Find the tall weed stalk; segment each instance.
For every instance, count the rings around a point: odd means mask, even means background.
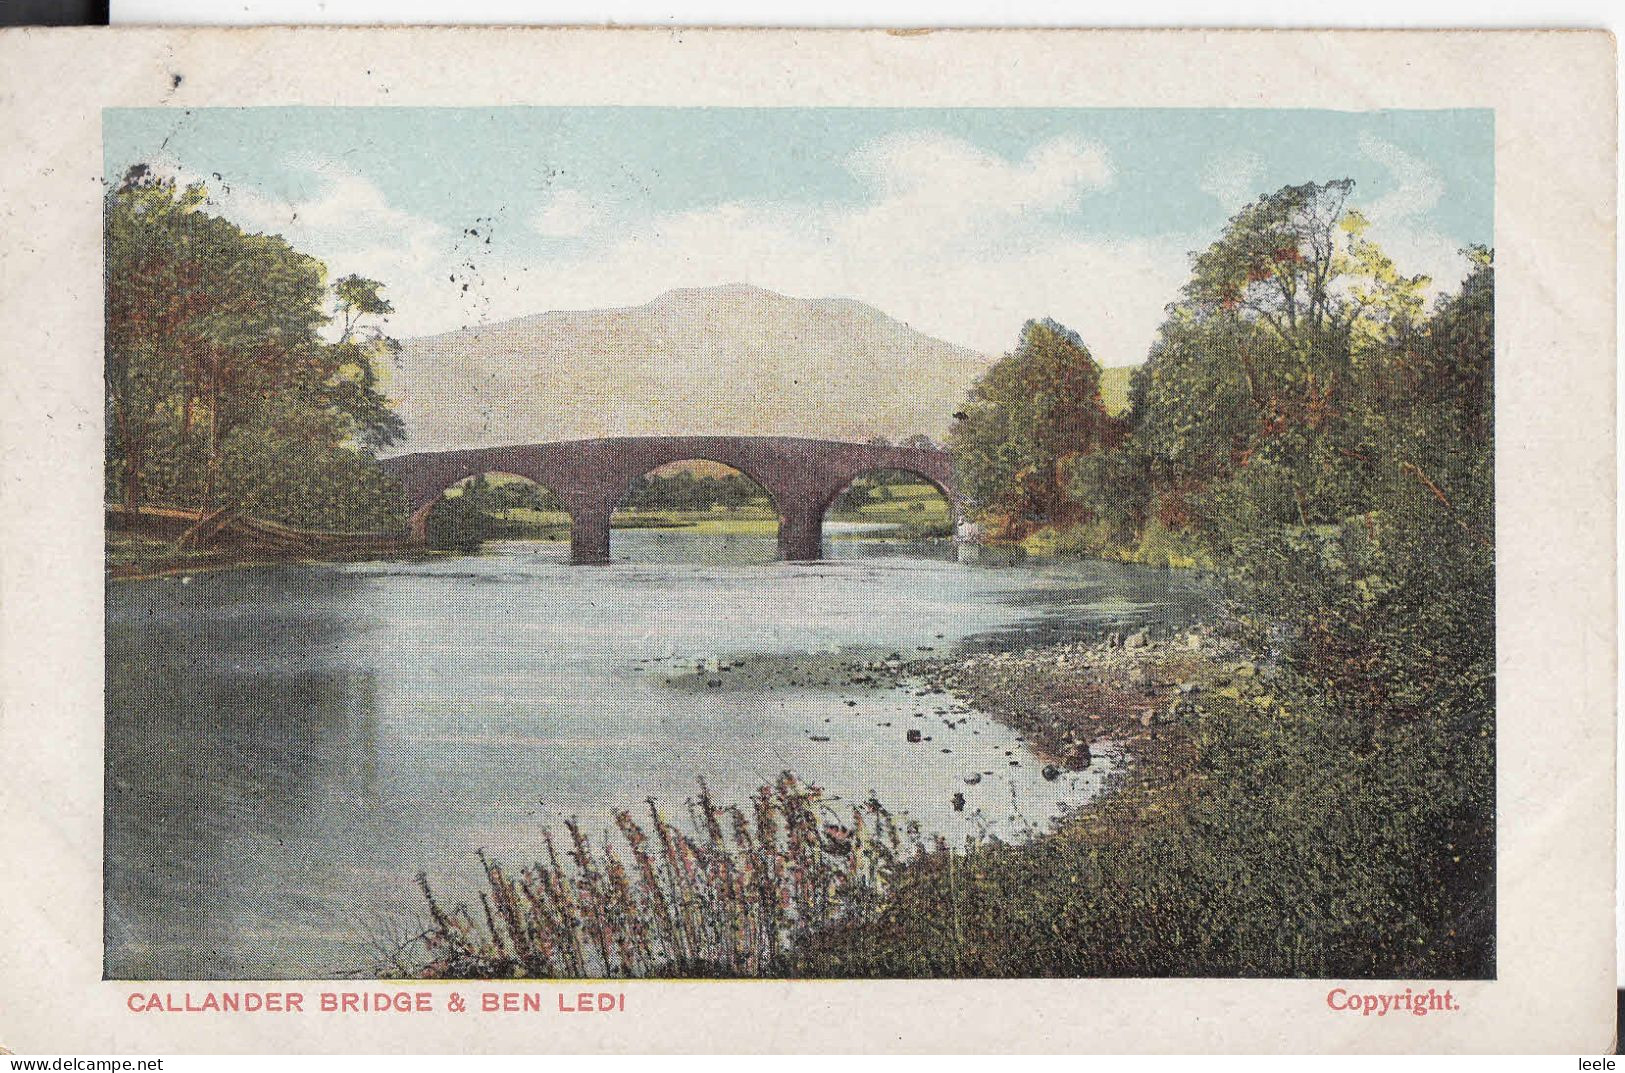
[[[467,978],[513,977],[754,976],[783,972],[799,939],[834,923],[861,923],[880,914],[894,872],[905,860],[926,851],[916,824],[900,825],[876,799],[844,809],[825,799],[821,790],[786,772],[754,794],[749,809],[717,806],[704,780],[687,804],[687,829],[673,824],[650,798],[646,823],[624,809],[613,813],[621,844],[606,836],[596,849],[575,818],[564,822],[570,841],[562,857],[549,832],[542,832],[544,857],[515,875],[478,852],[485,879],[478,916],[465,905],[443,909],[422,872],[416,879],[430,911],[421,976]]]

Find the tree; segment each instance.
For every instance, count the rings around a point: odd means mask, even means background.
[[[959,874],[995,877],[984,890],[1020,889],[1027,907],[1050,874],[1073,875],[1050,913],[1004,913],[1005,898],[982,912],[989,972],[1034,972],[1031,951],[1063,969],[1117,947],[1111,935],[1150,935],[1150,962],[1193,975],[1232,972],[1244,961],[1257,974],[1490,976],[1495,948],[1495,616],[1492,255],[1478,248],[1461,289],[1423,311],[1423,277],[1403,275],[1367,237],[1365,219],[1347,206],[1350,182],[1287,187],[1242,210],[1201,255],[1131,388],[1130,434],[1120,447],[1073,457],[1071,491],[1093,517],[1067,534],[1066,546],[1094,553],[1116,550],[1150,562],[1172,529],[1213,568],[1244,643],[1268,658],[1267,693],[1243,702],[1216,692],[1194,708],[1187,728],[1202,786],[1174,824],[1147,824],[1145,837],[1078,842],[1084,899],[1070,868],[985,853]],[[1037,389],[1006,358],[976,388],[956,439],[969,486],[986,496],[1031,480]],[[899,934],[909,943],[893,964],[916,965],[942,905],[960,905],[964,889],[925,886],[943,897],[901,904],[896,922],[862,935],[863,956]],[[1203,892],[1183,903],[1168,892]]]
[[[352,434],[365,446],[374,450],[395,444],[405,436],[404,422],[382,394],[379,371],[398,359],[400,344],[367,318],[384,318],[394,311],[390,302],[382,296],[382,283],[354,274],[339,279],[333,286],[336,309],[340,322],[340,338],[331,346],[331,374],[323,386],[330,405],[350,422]]]
[[[109,495],[118,495],[131,513],[152,499],[209,510],[259,504],[281,521],[370,520],[399,512],[378,500],[389,487],[362,475],[372,463],[368,450],[394,442],[403,429],[378,387],[378,367],[394,352],[394,342],[362,319],[389,312],[375,281],[346,276],[331,295],[341,321],[336,343],[322,338],[329,325],[326,267],[277,236],[249,233],[207,210],[207,191],[200,183],[183,186],[138,164],[108,193],[104,210]],[[310,491],[302,501],[284,494],[296,485]],[[309,471],[310,480],[299,482],[292,475]]]
[[[1121,424],[1106,414],[1100,394],[1100,368],[1078,335],[1051,319],[1026,322],[1016,349],[995,363],[973,386],[951,437],[961,488],[984,516],[995,520],[1007,531],[1064,520],[1068,510],[1067,484],[1062,469],[1073,458],[1114,444],[1121,435]]]
[[[1274,483],[1274,520],[1304,523],[1338,517],[1361,498],[1365,472],[1327,455],[1346,449],[1347,423],[1364,385],[1363,366],[1394,339],[1414,329],[1421,315],[1426,277],[1402,275],[1377,245],[1366,238],[1366,219],[1348,205],[1351,180],[1285,187],[1245,207],[1231,219],[1218,240],[1194,258],[1192,277],[1168,312],[1146,365],[1133,384],[1131,421],[1148,457],[1148,478],[1155,484],[1149,514],[1185,524],[1197,513],[1190,499],[1245,468]]]
[[[249,235],[227,221],[202,211],[207,195],[200,183],[179,190],[175,182],[136,166],[112,192],[105,216],[108,292],[107,359],[111,403],[124,434],[128,503],[137,499],[147,439],[134,426],[148,409],[171,410],[176,426],[171,453],[180,481],[195,477],[192,454],[199,422],[202,426],[202,505],[213,506],[222,441],[263,399],[297,383],[314,363],[320,346],[325,267],[291,248],[278,236]]]
[[[156,179],[145,166],[136,166],[108,196],[104,216],[104,269],[106,282],[105,369],[109,434],[107,440],[109,480],[121,486],[125,508],[133,512],[143,500],[149,474],[162,457],[184,452],[198,372],[191,339],[186,338],[188,325],[208,306],[203,284],[205,269],[188,234],[191,216],[206,198],[200,185],[177,190],[173,182]],[[178,396],[185,398],[177,416],[183,425],[172,433],[167,425],[171,403]]]

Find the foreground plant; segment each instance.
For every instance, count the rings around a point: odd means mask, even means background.
[[[467,904],[443,910],[423,873],[417,877],[433,923],[422,939],[428,959],[417,974],[427,977],[761,976],[784,971],[792,950],[809,933],[835,923],[860,923],[878,914],[895,871],[904,861],[927,853],[916,823],[900,826],[875,798],[841,813],[819,790],[784,771],[773,785],[760,787],[746,808],[716,805],[702,778],[697,796],[688,802],[688,828],[673,825],[650,798],[644,823],[623,809],[613,813],[622,844],[605,835],[596,849],[575,818],[564,822],[569,840],[562,847],[544,830],[544,858],[513,875],[480,851],[485,878],[478,915]]]

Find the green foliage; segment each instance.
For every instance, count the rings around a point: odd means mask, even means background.
[[[495,525],[492,515],[493,507],[484,494],[485,478],[481,474],[463,487],[462,494],[442,497],[430,510],[425,527],[427,543],[433,548],[471,553],[478,550],[481,543],[494,535]]]
[[[1271,521],[1305,523],[1336,520],[1358,507],[1365,495],[1360,468],[1347,465],[1348,423],[1361,405],[1372,369],[1383,365],[1394,341],[1416,330],[1426,278],[1402,276],[1375,245],[1364,238],[1365,220],[1346,206],[1353,183],[1345,180],[1285,188],[1241,210],[1214,244],[1195,258],[1192,278],[1168,313],[1136,390],[1135,440],[1149,458],[1153,512],[1172,525],[1191,522],[1190,493],[1252,467],[1277,485]]]
[[[427,519],[426,540],[432,548],[472,553],[486,540],[506,538],[527,539],[552,539],[569,537],[570,520],[559,498],[550,490],[527,479],[505,474],[479,474],[456,486],[434,505]]]
[[[1131,395],[1133,379],[1140,366],[1112,366],[1101,368],[1101,391],[1103,407],[1109,416],[1120,417],[1126,414],[1131,407],[1132,399]]]
[[[1067,512],[1067,498],[1062,471],[1068,460],[1111,443],[1116,424],[1105,412],[1101,398],[1101,370],[1077,334],[1049,319],[1026,322],[1016,349],[996,363],[974,384],[951,438],[961,490],[985,518],[1010,531],[1061,520]]]
[[[1091,525],[1107,534],[1108,546],[1128,547],[1135,543],[1139,531],[1145,526],[1148,504],[1147,455],[1131,441],[1118,449],[1083,455],[1072,459],[1063,472],[1069,495],[1077,502],[1088,505]]]
[[[500,475],[483,476],[485,509],[501,513],[517,510],[526,510],[540,512],[556,512],[564,510],[561,499],[549,489],[527,479]]]
[[[400,524],[398,494],[376,471],[367,452],[397,441],[403,426],[380,391],[380,371],[398,348],[362,318],[389,313],[376,282],[348,276],[329,292],[324,264],[291,248],[280,236],[251,234],[207,211],[207,191],[199,184],[182,189],[138,164],[107,196],[104,211],[106,294],[107,494],[131,508],[153,501],[207,509],[264,510],[280,520],[308,526]],[[330,299],[342,320],[337,340],[327,341]]]
[[[933,513],[946,514],[947,505],[939,490],[927,483],[918,475],[903,470],[877,470],[859,477],[840,492],[828,508],[828,516],[844,520],[863,520],[876,513],[890,515],[896,512],[892,508],[895,501],[908,501],[900,509],[916,508],[924,511],[924,500],[931,500]]]
[[[388,316],[394,308],[381,294],[382,283],[352,274],[335,282],[333,289],[337,314],[341,322],[341,337],[330,349],[331,374],[322,385],[322,393],[330,409],[348,420],[346,432],[368,448],[377,449],[394,445],[405,436],[404,422],[390,407],[381,390],[380,370],[390,368],[399,354],[400,344],[364,318]]]
[[[696,511],[737,510],[752,506],[771,506],[769,498],[764,490],[750,478],[738,473],[718,475],[698,474],[683,470],[668,474],[647,474],[637,479],[620,502],[619,509]]]
[[[1116,558],[1120,549],[1113,527],[1103,520],[1097,520],[1066,526],[1045,526],[1031,533],[1021,541],[1022,547],[1034,554],[1076,556],[1103,558]]]
[[[840,974],[1488,976],[1494,961],[1494,827],[1493,270],[1488,250],[1472,250],[1473,270],[1458,292],[1423,314],[1424,277],[1404,276],[1365,235],[1365,219],[1348,207],[1350,181],[1287,187],[1244,208],[1202,254],[1130,388],[1129,436],[1117,448],[1071,459],[1065,482],[1082,520],[1040,531],[1042,549],[1213,569],[1224,579],[1243,638],[1271,660],[1268,688],[1226,688],[1202,700],[1188,728],[1187,790],[1167,801],[1146,784],[1104,799],[1095,823],[1074,822],[1027,847],[981,846],[964,857],[956,878],[911,867],[887,921],[833,939],[810,954],[807,972]],[[1032,438],[989,398],[1019,399],[1022,383],[991,377],[971,397],[967,473],[981,502],[1007,502],[1027,494],[1019,462]]]
[[[1182,354],[1167,365],[1169,349],[1153,355],[1150,400],[1136,429],[1167,474],[1183,463],[1202,480],[1186,493],[1192,525],[1227,579],[1239,620],[1257,646],[1274,651],[1284,669],[1282,690],[1341,729],[1355,765],[1343,790],[1358,804],[1379,791],[1394,842],[1370,867],[1391,870],[1388,895],[1417,914],[1412,928],[1428,950],[1462,944],[1455,958],[1488,960],[1493,944],[1494,771],[1493,274],[1488,250],[1473,250],[1473,270],[1459,292],[1420,317],[1417,277],[1402,277],[1367,240],[1358,214],[1347,213],[1316,233],[1343,244],[1321,262],[1331,281],[1294,323],[1285,307],[1245,298],[1230,309],[1197,284],[1186,290],[1194,306],[1163,338],[1181,339],[1188,324],[1201,324],[1207,339],[1228,338],[1247,344]],[[1176,400],[1173,388],[1201,374],[1220,381],[1226,366],[1252,380],[1241,413],[1218,440],[1193,433],[1201,404]],[[1194,445],[1218,454],[1222,464],[1201,470],[1169,447]],[[1301,204],[1305,188],[1288,188],[1286,201]],[[1400,890],[1399,871],[1418,884]],[[1371,754],[1387,764],[1362,764]]]
[[[223,501],[232,503],[244,515],[310,528],[351,532],[380,532],[398,528],[401,522],[399,482],[385,474],[369,456],[338,444],[333,414],[296,405],[278,399],[277,409],[234,428],[222,446],[219,486]]]
[[[1165,568],[1213,570],[1215,563],[1207,547],[1188,531],[1169,527],[1153,520],[1135,537],[1125,542],[1115,527],[1105,519],[1098,517],[1089,521],[1062,526],[1048,526],[1035,531],[1021,541],[1021,547],[1034,554],[1099,558]]]
[[[1212,570],[1216,564],[1210,550],[1189,530],[1173,527],[1154,519],[1146,524],[1138,539],[1121,557],[1127,561],[1153,566],[1171,568]]]

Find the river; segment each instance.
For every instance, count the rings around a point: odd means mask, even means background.
[[[960,564],[949,544],[830,539],[819,564],[775,563],[772,539],[703,536],[678,530],[616,530],[612,566],[570,567],[563,543],[490,543],[476,556],[322,565],[279,565],[109,584],[107,597],[105,975],[122,979],[313,978],[353,973],[421,928],[422,907],[412,879],[421,868],[447,903],[478,897],[477,848],[514,867],[536,859],[541,827],[578,814],[593,831],[607,827],[609,809],[655,799],[677,816],[703,776],[720,802],[737,802],[787,768],[845,804],[875,796],[934,835],[1021,838],[1097,792],[1114,759],[1107,748],[1089,770],[1049,780],[1016,733],[943,697],[899,684],[855,684],[853,666],[1088,636],[1144,622],[1184,623],[1203,613],[1202,582],[1189,574],[1084,560],[1029,561],[1004,567]]]

